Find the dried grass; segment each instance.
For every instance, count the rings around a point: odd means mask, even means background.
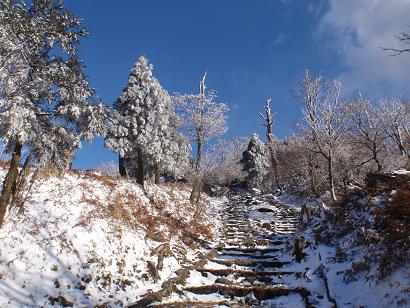
[[[125,225],[135,230],[140,229],[144,230],[149,238],[161,241],[168,241],[172,237],[180,238],[186,245],[193,246],[203,242],[203,238],[210,239],[212,235],[210,226],[207,223],[204,215],[198,215],[191,219],[187,219],[189,215],[195,212],[195,206],[190,204],[188,200],[184,200],[177,197],[177,195],[170,191],[167,197],[157,195],[151,198],[151,204],[144,203],[139,192],[128,189],[124,191],[115,191],[104,203],[97,197],[93,198],[87,197],[83,194],[82,201],[95,207],[82,221],[80,225],[89,226],[95,219],[109,219],[119,225]],[[172,202],[179,209],[177,213],[172,213],[168,211],[166,202]],[[106,184],[107,177],[103,176],[97,175],[97,179],[103,177]],[[203,200],[203,206],[208,205]],[[84,190],[91,189],[88,187],[84,187]],[[107,185],[112,185],[109,180]]]
[[[381,258],[379,266],[379,272],[381,277],[383,278],[390,274],[393,270],[402,264],[409,261],[410,243],[410,186],[406,185],[399,188],[388,203],[382,208],[376,210],[376,216],[375,220],[377,229],[382,235],[383,240],[382,241],[386,248],[384,253]]]

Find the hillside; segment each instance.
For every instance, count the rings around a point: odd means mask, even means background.
[[[34,178],[30,175],[26,187],[32,185],[30,194],[25,190],[19,194],[6,222],[0,232],[0,307],[55,306],[91,306],[101,305],[120,306],[135,302],[143,294],[150,290],[155,291],[183,265],[197,259],[207,241],[211,240],[219,226],[219,208],[223,201],[209,198],[202,199],[199,212],[189,202],[189,192],[185,186],[175,184],[147,185],[145,192],[133,182],[104,176],[92,171],[85,172],[71,171],[59,176],[50,171],[42,171]]]

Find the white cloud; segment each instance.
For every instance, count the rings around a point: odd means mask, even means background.
[[[392,57],[380,47],[400,47],[397,36],[400,32],[406,31],[410,32],[410,22],[409,18],[410,6],[410,0],[328,0],[328,10],[322,15],[319,26],[320,37],[326,37],[333,51],[337,52],[346,70],[338,78],[343,82],[345,91],[349,93],[359,89],[381,91],[377,95],[388,94],[386,90],[396,94],[400,91],[410,93],[410,54],[404,54],[400,56]]]

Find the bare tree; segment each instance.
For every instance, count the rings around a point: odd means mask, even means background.
[[[336,200],[334,167],[335,153],[340,144],[341,138],[346,129],[345,122],[345,115],[339,101],[341,86],[339,82],[327,80],[320,75],[312,80],[306,69],[299,91],[300,97],[304,99],[303,118],[303,123],[299,124],[299,128],[308,138],[304,139],[305,142],[300,142],[299,146],[324,157],[327,163],[328,179],[328,184],[332,200]]]
[[[241,161],[243,152],[247,149],[248,142],[247,138],[238,137],[230,140],[226,140],[220,139],[205,152],[203,166],[203,176],[205,184],[212,185],[228,185],[240,182],[244,180],[245,175]]]
[[[272,129],[274,122],[273,117],[278,113],[276,112],[272,113],[270,106],[271,99],[267,99],[265,105],[265,114],[260,113],[260,117],[261,116],[265,123],[263,124],[266,128],[266,134],[271,163],[276,184],[277,187],[281,187],[278,170],[278,162],[276,152],[277,142],[277,138],[273,134]]]
[[[365,161],[358,163],[362,165],[372,161],[377,165],[377,171],[381,171],[383,169],[382,160],[380,156],[385,147],[385,142],[387,135],[383,129],[382,120],[376,108],[371,103],[369,100],[361,98],[351,101],[346,104],[346,110],[349,118],[351,119],[349,129],[349,135],[356,147],[365,147],[366,151],[370,154]]]
[[[180,114],[183,121],[186,133],[192,141],[196,143],[197,151],[197,156],[195,162],[195,174],[193,182],[193,187],[190,198],[191,202],[199,201],[202,183],[201,176],[201,164],[203,152],[203,146],[213,138],[221,135],[227,131],[226,120],[227,122],[226,112],[230,109],[223,103],[215,103],[217,97],[215,91],[210,91],[206,94],[206,86],[205,82],[206,76],[206,72],[199,84],[199,94],[192,94],[176,95],[175,100],[180,110]]]
[[[410,48],[404,48],[406,47],[400,48],[396,48],[393,47],[389,48],[381,48],[386,51],[391,52],[391,55],[394,56],[401,55],[399,54],[410,52]],[[405,32],[401,32],[397,37],[400,42],[406,44],[406,45],[410,45],[410,34]]]
[[[398,150],[401,155],[410,163],[410,105],[409,103],[396,98],[391,98],[382,100],[380,105],[381,107],[381,113],[380,115],[382,124],[384,130]]]

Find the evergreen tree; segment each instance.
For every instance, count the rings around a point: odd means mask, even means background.
[[[120,172],[123,176],[126,172],[127,167],[132,166],[135,159],[137,162],[137,182],[143,186],[146,169],[156,169],[158,183],[160,169],[170,161],[169,157],[176,146],[172,143],[177,142],[178,134],[176,128],[171,126],[172,119],[175,115],[173,111],[173,103],[167,91],[162,88],[159,82],[153,75],[153,67],[146,57],[140,57],[136,63],[130,74],[127,85],[122,94],[116,102],[114,106],[114,111],[111,117],[111,121],[105,143],[107,147],[118,152],[120,157]]]
[[[81,38],[88,33],[81,25],[81,20],[73,15],[57,1],[35,0],[28,3],[6,0],[0,2],[0,135],[5,150],[12,154],[12,162],[3,185],[2,195],[0,199],[0,227],[3,221],[12,192],[15,188],[22,148],[27,147],[34,161],[41,164],[53,163],[63,169],[71,163],[73,151],[81,146],[81,140],[90,141],[95,134],[104,134],[104,121],[107,108],[102,104],[89,104],[94,91],[89,85],[84,74],[83,65],[77,56],[77,46]]]

